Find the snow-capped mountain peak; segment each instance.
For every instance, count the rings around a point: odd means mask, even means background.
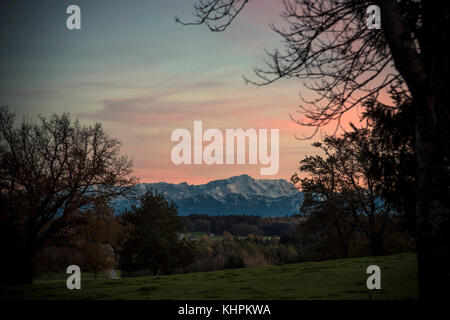
[[[177,184],[163,182],[153,183],[142,183],[136,186],[138,193],[144,192],[146,188],[152,188],[164,193],[168,199],[178,204],[180,214],[200,213],[209,214],[259,214],[269,216],[275,216],[298,213],[298,208],[301,201],[301,193],[293,187],[293,185],[285,180],[261,179],[255,179],[244,173],[243,175],[231,177],[227,179],[214,180],[205,184],[195,185],[191,185],[185,182]],[[122,207],[132,205],[119,202],[115,201],[117,206]]]

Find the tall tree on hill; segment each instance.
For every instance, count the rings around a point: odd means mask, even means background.
[[[449,111],[450,65],[449,61],[450,43],[450,7],[430,1],[410,0],[283,0],[283,16],[288,25],[286,29],[272,27],[283,38],[284,50],[274,50],[269,56],[266,68],[254,68],[260,80],[257,84],[266,85],[283,78],[290,78],[315,80],[306,85],[318,95],[312,100],[305,100],[306,106],[302,107],[307,120],[297,122],[304,125],[318,127],[336,120],[339,127],[341,115],[369,97],[374,97],[396,81],[401,79],[405,84],[405,91],[413,100],[417,171],[416,210],[416,236],[418,247],[419,279],[419,297],[426,299],[438,299],[446,296],[447,289],[450,285],[450,261],[449,257],[450,245],[449,219],[450,213],[449,197],[450,191],[449,185],[450,167],[448,158],[450,119]],[[251,0],[197,0],[194,7],[197,20],[191,24],[206,24],[211,31],[224,31]],[[381,30],[368,28],[365,17],[368,7],[375,4],[381,9]]]
[[[130,176],[133,163],[125,157],[119,155],[121,145],[119,141],[108,136],[99,123],[92,126],[83,126],[77,121],[71,121],[68,114],[54,115],[48,119],[42,117],[35,123],[25,118],[19,125],[15,125],[15,115],[3,106],[0,112],[0,246],[3,258],[0,274],[3,283],[31,283],[33,279],[34,259],[37,253],[53,235],[72,222],[74,214],[81,208],[85,208],[103,199],[127,194],[130,186],[135,185],[136,179]]]

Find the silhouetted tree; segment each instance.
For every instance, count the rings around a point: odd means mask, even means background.
[[[72,234],[69,243],[82,253],[83,258],[79,265],[82,270],[88,271],[92,272],[95,279],[100,271],[116,267],[117,263],[115,254],[116,250],[121,251],[120,241],[128,236],[128,226],[122,223],[122,217],[114,215],[114,211],[105,200],[100,200],[87,210],[79,212],[79,224],[71,230]]]
[[[342,138],[330,137],[325,138],[323,143],[313,143],[315,147],[320,148],[325,154],[325,158],[319,155],[306,157],[301,163],[300,171],[307,176],[301,179],[296,173],[291,179],[304,193],[304,201],[300,209],[313,217],[305,222],[313,232],[315,228],[329,234],[328,238],[338,241],[342,256],[348,256],[349,244],[356,230],[365,235],[369,241],[371,255],[378,255],[382,253],[383,238],[389,230],[392,215],[396,213],[393,209],[391,204],[384,202],[380,191],[381,185],[373,171],[374,165],[370,150],[374,147],[368,130],[361,129],[345,134]]]
[[[75,212],[81,208],[86,208],[99,200],[126,194],[137,179],[130,177],[133,162],[119,155],[120,142],[108,136],[99,123],[92,126],[83,126],[77,121],[71,121],[68,114],[54,115],[48,119],[41,117],[37,123],[24,119],[19,125],[15,124],[15,115],[5,107],[1,107],[0,114],[0,245],[3,258],[0,273],[1,280],[6,283],[31,283],[33,278],[33,261],[37,252],[55,234],[70,223]]]
[[[155,274],[159,272],[164,273],[171,273],[174,268],[183,266],[191,263],[194,256],[193,247],[189,241],[179,240],[179,236],[185,229],[182,218],[178,216],[177,207],[174,203],[165,199],[162,193],[148,189],[140,199],[138,206],[133,206],[131,210],[123,215],[124,221],[132,224],[132,230],[129,238],[124,242],[123,249],[121,266],[123,270],[130,271],[149,269]]]
[[[301,215],[308,218],[299,225],[299,231],[303,240],[308,242],[308,238],[322,239],[332,246],[338,246],[342,257],[348,257],[350,240],[354,237],[355,225],[352,209],[350,205],[352,197],[349,197],[349,186],[345,184],[342,174],[341,162],[339,158],[342,145],[331,138],[327,138],[323,143],[316,143],[312,145],[320,149],[325,153],[325,158],[319,155],[315,156],[308,156],[300,162],[300,172],[307,175],[302,179],[295,173],[290,180],[303,192],[304,199],[300,208]]]
[[[382,104],[373,99],[368,100],[365,104],[365,110],[362,118],[366,120],[369,126],[371,139],[377,147],[370,150],[372,159],[373,169],[373,173],[380,182],[380,190],[384,199],[393,205],[400,214],[406,224],[406,228],[411,235],[416,234],[416,191],[417,187],[416,174],[415,145],[415,130],[411,125],[414,121],[414,107],[410,98],[396,92],[394,87],[392,97],[396,102],[397,108],[393,108]]]
[[[354,215],[354,218],[359,230],[369,239],[370,245],[370,251],[372,255],[378,255],[382,253],[382,249],[384,237],[391,231],[392,222],[392,218],[398,215],[398,213],[390,202],[386,202],[382,195],[383,185],[377,173],[377,159],[372,157],[374,150],[378,149],[377,142],[371,138],[371,131],[367,129],[356,129],[352,132],[347,133],[341,138],[331,138],[332,144],[338,145],[340,175],[341,175],[344,182],[344,189],[349,201],[350,207]]]
[[[416,175],[416,236],[418,247],[419,277],[419,298],[438,299],[444,297],[450,284],[449,233],[450,197],[450,167],[448,158],[450,118],[449,112],[450,68],[449,57],[450,41],[448,31],[450,24],[450,7],[430,1],[400,0],[283,0],[284,10],[282,14],[289,28],[272,28],[283,38],[284,50],[276,50],[270,53],[266,68],[254,68],[260,80],[257,84],[264,85],[283,78],[290,78],[314,80],[306,84],[316,94],[315,98],[308,100],[303,108],[307,120],[297,122],[303,125],[318,127],[336,120],[339,127],[342,114],[370,97],[374,97],[399,79],[404,82],[404,92],[413,99],[417,170]],[[197,0],[194,7],[197,20],[191,24],[206,24],[211,31],[224,31],[251,0]],[[365,18],[367,8],[375,3],[381,10],[381,31],[367,28]]]

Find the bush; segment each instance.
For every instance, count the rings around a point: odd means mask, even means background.
[[[299,255],[293,246],[280,246],[280,264],[291,263],[293,263],[298,262],[299,258]]]
[[[245,267],[251,267],[268,266],[269,264],[268,262],[262,253],[263,252],[257,252],[251,253],[247,251],[244,251],[242,255]]]
[[[234,253],[227,257],[227,258],[225,262],[225,269],[241,268],[245,267],[245,264],[243,259],[241,255],[236,253]]]

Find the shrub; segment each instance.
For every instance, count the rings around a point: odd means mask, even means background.
[[[243,259],[241,255],[237,253],[232,253],[232,254],[228,256],[225,262],[225,269],[241,268],[245,267],[245,264]]]

